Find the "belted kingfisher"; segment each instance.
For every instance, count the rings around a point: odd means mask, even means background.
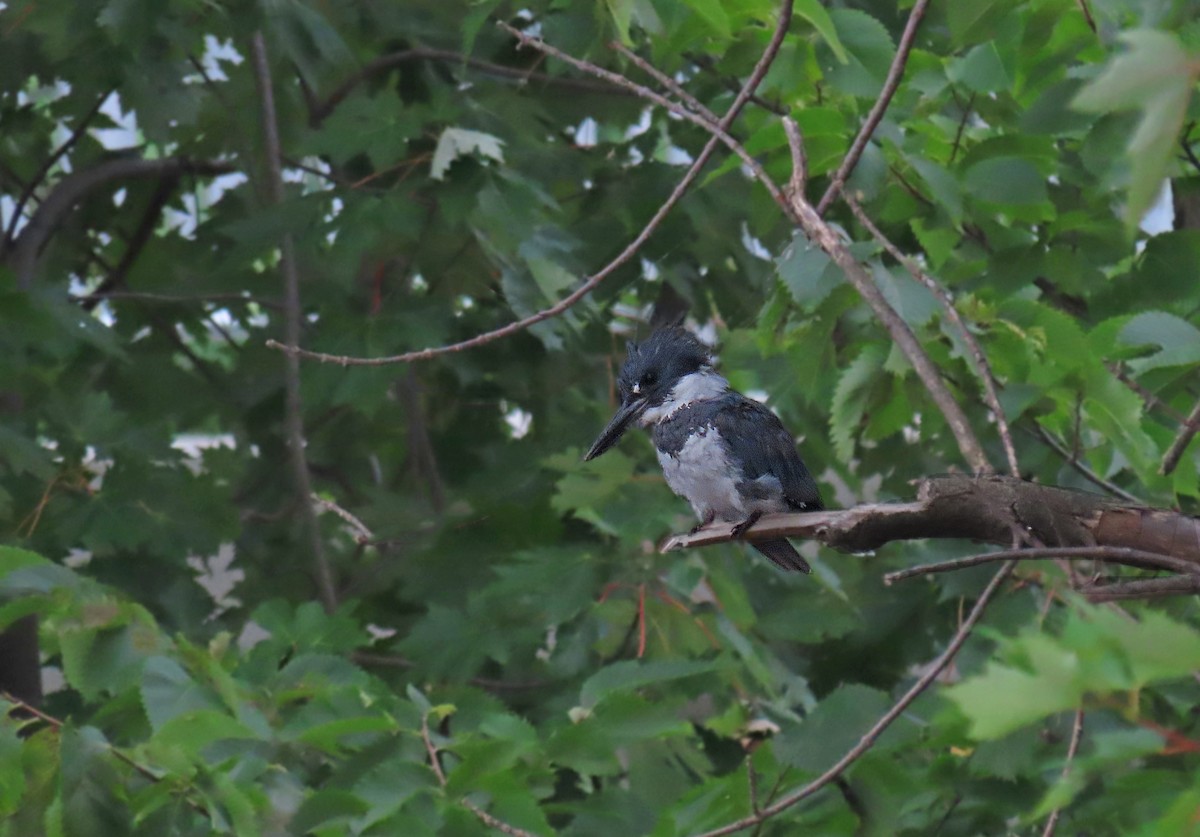
[[[796,450],[794,438],[767,407],[729,388],[728,381],[714,370],[710,350],[693,335],[682,328],[660,329],[640,344],[628,343],[628,354],[617,380],[621,406],[584,457],[586,462],[610,449],[634,421],[649,429],[668,485],[674,492],[688,500],[700,521],[694,532],[716,520],[735,522],[735,535],[740,535],[764,513],[795,511],[815,511],[823,508],[817,485]],[[809,565],[786,539],[752,542],[754,547],[783,569],[811,573]]]

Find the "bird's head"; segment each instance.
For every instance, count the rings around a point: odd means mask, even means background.
[[[692,334],[680,327],[657,330],[641,344],[630,342],[626,359],[617,379],[617,387],[620,404],[618,410],[584,457],[586,461],[601,455],[616,443],[628,427],[653,408],[663,405],[672,395],[680,381],[688,376],[711,368],[712,359],[709,349]]]

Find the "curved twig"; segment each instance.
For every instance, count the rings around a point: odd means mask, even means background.
[[[169,157],[158,159],[146,159],[134,157],[115,157],[64,177],[53,189],[13,243],[6,257],[16,275],[19,288],[28,289],[34,280],[41,251],[51,235],[71,209],[90,192],[114,180],[153,177],[168,177],[190,174],[212,175],[235,171],[235,166],[230,162],[209,160],[196,160],[186,157]]]
[[[456,343],[379,358],[363,358],[333,355],[301,349],[295,342],[285,345],[273,340],[267,341],[267,346],[297,357],[346,366],[351,365],[375,366],[424,360],[477,347],[511,335],[566,311],[594,289],[606,278],[632,258],[696,179],[721,139],[715,136],[708,141],[667,199],[633,240],[611,261],[560,301],[540,311],[502,327]],[[725,128],[734,121],[765,75],[781,46],[792,16],[792,0],[782,2],[777,25],[771,40],[742,89],[719,124]],[[526,35],[508,27],[524,43],[539,45]]]
[[[981,616],[1003,582],[1012,572],[1016,562],[1009,561],[993,576],[945,650],[926,667],[920,677],[904,694],[862,737],[859,742],[848,751],[833,765],[816,779],[747,817],[716,829],[704,832],[695,837],[721,837],[756,825],[780,813],[832,783],[852,764],[869,750],[880,736],[937,678],[949,664],[970,635]]]

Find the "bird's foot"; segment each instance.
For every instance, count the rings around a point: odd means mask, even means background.
[[[696,534],[714,521],[715,517],[715,511],[709,511],[701,520],[698,524],[691,529],[688,534],[692,536]]]
[[[744,520],[734,525],[731,533],[733,538],[738,539],[742,538],[745,532],[759,520],[762,516],[763,512],[754,512]]]

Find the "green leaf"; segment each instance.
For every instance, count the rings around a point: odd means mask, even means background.
[[[830,436],[839,460],[849,462],[854,453],[858,429],[864,413],[871,385],[882,368],[888,349],[878,344],[874,344],[863,349],[855,359],[848,365],[839,378],[830,408]]]
[[[805,771],[818,772],[825,770],[859,740],[887,709],[892,701],[886,693],[860,684],[849,683],[840,685],[818,703],[816,709],[807,715],[801,724],[789,728],[775,739],[773,746],[781,761]]]
[[[1122,33],[1121,38],[1128,46],[1127,51],[1113,58],[1103,72],[1079,92],[1072,105],[1080,110],[1103,113],[1135,109],[1142,112],[1137,129],[1128,142],[1128,153],[1133,163],[1125,219],[1128,231],[1135,229],[1158,192],[1186,116],[1193,88],[1200,73],[1200,60],[1188,53],[1178,36],[1162,31],[1143,29]]]
[[[891,37],[887,30],[876,18],[856,9],[836,8],[830,11],[830,16],[845,47],[846,57],[843,62],[825,68],[827,81],[838,90],[847,94],[860,97],[875,97],[882,87],[895,50]]]
[[[606,666],[587,678],[581,689],[580,696],[581,706],[592,707],[601,699],[616,692],[625,691],[708,673],[716,669],[716,663],[686,660],[665,660],[648,662],[624,661]]]
[[[157,730],[170,720],[183,714],[205,709],[222,710],[219,699],[206,688],[195,682],[178,663],[166,656],[155,656],[147,660],[143,669],[140,693],[144,710],[152,726]]]
[[[443,180],[452,163],[462,155],[477,154],[500,163],[504,163],[503,140],[490,134],[476,131],[452,127],[448,127],[442,131],[433,155],[431,166],[431,176],[436,180]]]
[[[728,39],[732,35],[730,20],[722,5],[721,0],[682,0],[686,5],[705,23],[712,32],[722,39]]]
[[[132,833],[129,811],[118,795],[119,781],[109,744],[100,730],[90,726],[80,728],[67,724],[62,729],[60,746],[62,815],[64,831],[68,835],[96,835],[97,837],[127,835]]]
[[[849,57],[844,46],[839,38],[833,21],[825,7],[817,0],[798,0],[794,5],[794,13],[808,21],[817,31],[840,63],[844,64],[848,62]]]
[[[1146,311],[1131,318],[1120,332],[1118,339],[1127,344],[1136,346],[1155,345],[1163,350],[1147,357],[1129,361],[1128,365],[1140,374],[1159,367],[1188,365],[1200,363],[1200,330],[1191,323],[1175,315],[1161,311]]]
[[[1034,165],[1025,159],[1017,157],[992,157],[980,161],[969,168],[964,175],[964,185],[974,197],[994,203],[1007,204],[1029,204],[1045,202],[1048,198],[1045,180]]]
[[[951,35],[956,45],[963,46],[991,37],[996,23],[1005,15],[1014,11],[1013,4],[1002,0],[976,0],[972,2],[952,2],[945,7]]]
[[[995,42],[989,41],[973,48],[962,58],[953,62],[947,70],[948,77],[953,81],[976,93],[989,93],[1009,88],[1012,82],[1000,56]]]

